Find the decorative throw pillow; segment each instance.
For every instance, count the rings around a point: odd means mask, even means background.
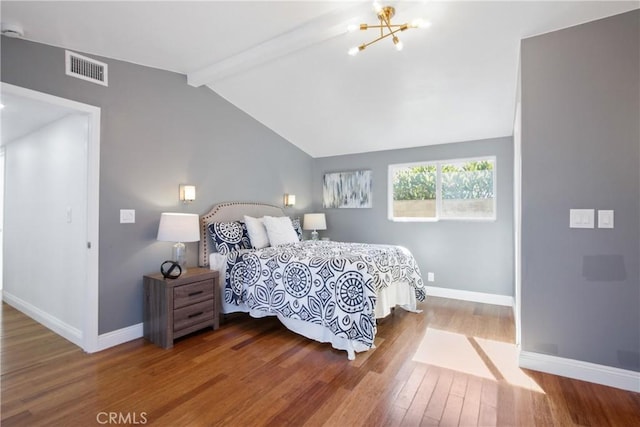
[[[264,223],[269,239],[271,246],[275,246],[288,243],[295,243],[299,241],[298,235],[294,229],[290,217],[278,217],[264,216]]]
[[[292,225],[298,236],[298,240],[301,241],[303,240],[302,228],[301,225],[300,218],[293,218],[295,219],[291,219]]]
[[[256,249],[261,249],[269,246],[270,243],[264,223],[264,218],[256,218],[244,215],[244,220],[248,233],[249,238],[252,246]]]
[[[220,254],[225,255],[232,251],[243,249],[251,249],[251,245],[245,224],[239,221],[234,221],[232,222],[216,222],[209,224],[208,229],[217,250]]]

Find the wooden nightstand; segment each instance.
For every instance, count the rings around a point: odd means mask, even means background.
[[[218,272],[204,268],[197,268],[191,267],[177,279],[166,279],[160,274],[144,275],[144,338],[166,349],[171,348],[175,339],[204,328],[212,326],[215,331],[219,326],[220,300],[218,278]]]

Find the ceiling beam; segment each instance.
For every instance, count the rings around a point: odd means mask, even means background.
[[[347,33],[347,26],[358,21],[357,9],[362,8],[362,2],[346,2],[344,3],[337,3],[338,7],[332,11],[299,26],[290,31],[286,32],[237,54],[187,74],[187,81],[189,85],[197,87],[208,84],[213,84],[226,78],[249,70],[313,45]]]

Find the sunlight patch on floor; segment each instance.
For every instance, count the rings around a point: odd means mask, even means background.
[[[431,328],[428,328],[414,356],[413,361],[437,366],[496,381],[503,380],[512,385],[541,393],[545,393],[538,384],[519,368],[517,349],[514,344],[473,337],[468,337],[464,335]]]
[[[428,328],[413,358],[413,361],[434,365],[449,369],[463,372],[468,374],[491,379],[495,378],[482,360],[478,356],[476,351],[464,335]]]
[[[479,338],[472,338],[476,340],[482,349],[498,369],[504,378],[509,384],[540,393],[544,393],[543,389],[529,376],[518,366],[518,353],[516,345],[508,343]]]

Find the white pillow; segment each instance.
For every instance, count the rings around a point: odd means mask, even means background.
[[[285,216],[283,217],[276,217],[264,216],[264,223],[271,246],[275,246],[288,243],[294,243],[299,242],[298,236],[293,226],[290,218]]]
[[[255,249],[261,249],[269,246],[270,243],[266,228],[265,227],[263,218],[256,218],[244,215],[244,220],[247,230],[251,244]]]

